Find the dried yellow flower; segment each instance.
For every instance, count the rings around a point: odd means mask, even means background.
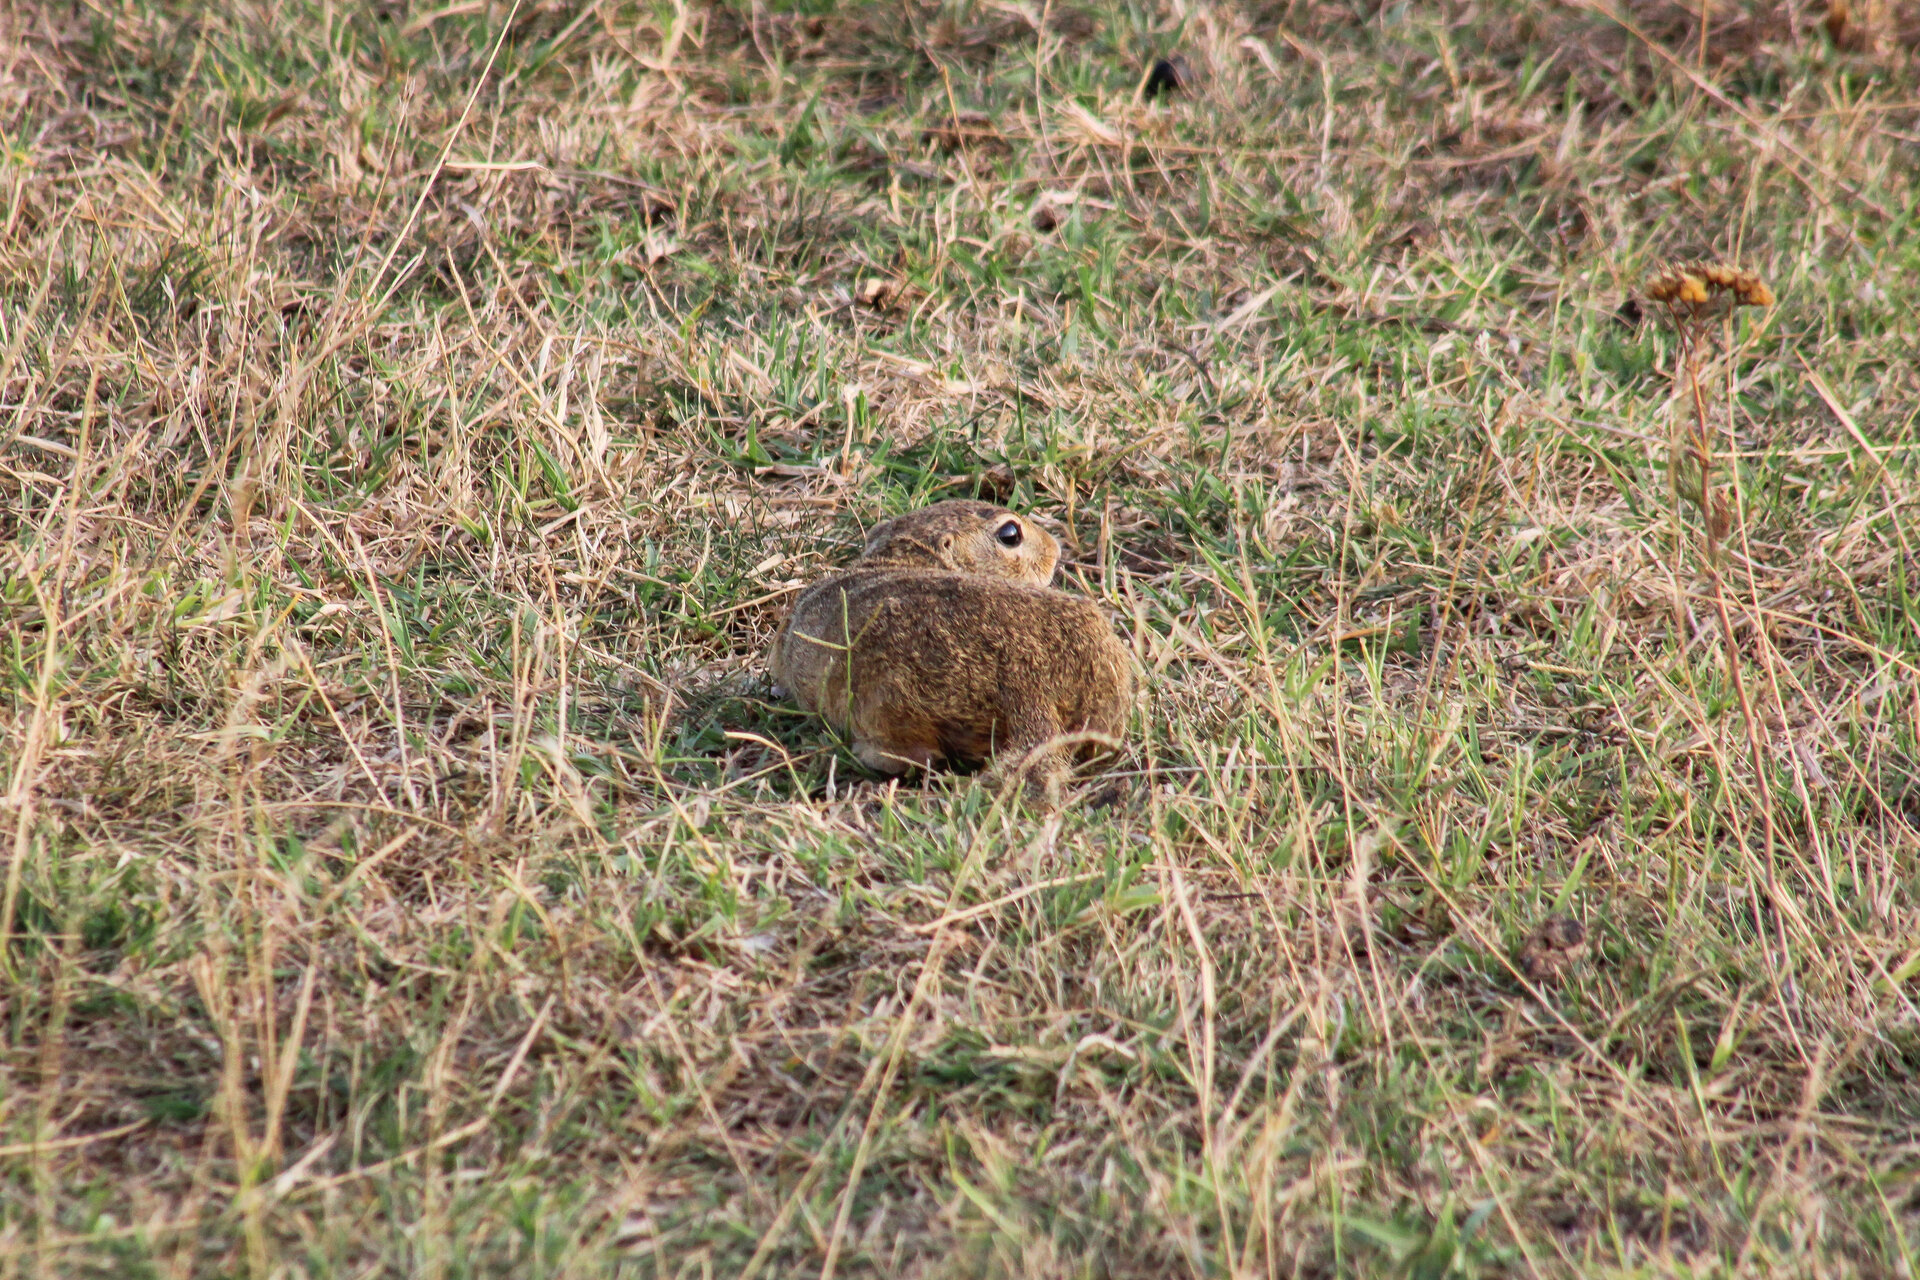
[[[1696,313],[1717,313],[1739,305],[1770,306],[1776,301],[1773,292],[1762,278],[1755,273],[1717,262],[1673,264],[1648,280],[1644,292],[1649,300]]]

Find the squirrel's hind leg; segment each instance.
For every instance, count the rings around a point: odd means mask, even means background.
[[[1006,739],[996,754],[993,771],[1000,776],[1003,786],[1023,785],[1030,805],[1040,813],[1052,813],[1060,808],[1066,783],[1072,774],[1071,747],[1057,741],[1061,732],[1059,724],[1050,714],[1017,717],[1009,727]]]

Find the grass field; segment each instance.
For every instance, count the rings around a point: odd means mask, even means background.
[[[798,3],[23,0],[0,12],[0,1277],[1911,1276],[1920,1244],[1920,224],[1920,10],[1902,0],[1748,0]],[[930,500],[975,494],[1036,514],[1066,546],[1064,585],[1104,602],[1137,659],[1143,690],[1124,756],[1049,819],[974,776],[876,782],[824,728],[771,698],[763,655],[795,588],[852,555],[871,522]],[[1694,360],[1643,283],[1671,259],[1738,263],[1778,297],[1703,327]],[[1179,52],[1188,83],[1148,96],[1151,59]]]

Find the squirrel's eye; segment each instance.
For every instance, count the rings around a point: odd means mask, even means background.
[[[1019,522],[1010,520],[998,528],[995,535],[1000,544],[1008,548],[1014,548],[1020,546],[1023,540],[1023,532]]]

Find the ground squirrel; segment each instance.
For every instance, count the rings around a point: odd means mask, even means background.
[[[1133,682],[1128,656],[1103,611],[1085,599],[1047,588],[1059,556],[1056,541],[1032,522],[990,503],[949,500],[876,525],[858,561],[805,589],[773,646],[773,678],[801,705],[853,737],[855,754],[869,767],[891,775],[944,760],[978,764],[992,758],[1012,776],[1024,776],[1031,795],[1052,808],[1074,757],[1087,758],[1121,737],[1132,698]]]

